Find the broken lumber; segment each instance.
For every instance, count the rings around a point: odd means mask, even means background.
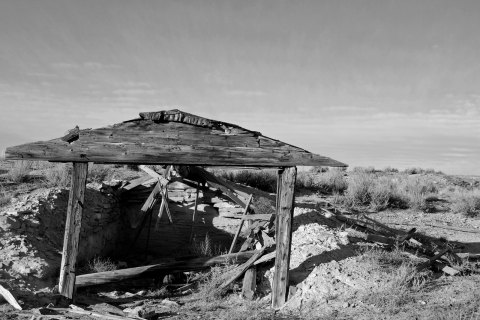
[[[242,297],[248,300],[253,300],[253,299],[255,295],[256,287],[256,274],[257,274],[255,265],[246,270],[243,280],[242,287]]]
[[[246,270],[250,268],[256,260],[262,256],[266,248],[267,247],[264,247],[258,251],[248,260],[243,264],[233,270],[233,276],[232,276],[223,283],[221,284],[217,290],[220,292],[224,291],[227,287],[240,277],[246,272]]]
[[[224,214],[220,216],[223,218],[239,219],[246,220],[255,220],[266,221],[270,221],[272,214],[256,214],[244,215],[228,214]]]
[[[264,255],[258,259],[258,260],[254,262],[254,265],[257,265],[271,260],[275,259],[276,253],[275,251],[269,253]]]
[[[243,226],[244,220],[245,219],[242,219],[235,234],[230,248],[228,254],[232,253],[239,235]],[[247,215],[249,206],[252,200],[252,196],[251,194],[244,209],[243,216],[245,216]]]
[[[11,305],[17,310],[22,310],[22,308],[14,297],[11,293],[9,293],[11,292],[1,285],[0,286],[0,296],[1,296]]]
[[[248,252],[243,252],[218,256],[210,258],[197,258],[182,260],[178,260],[173,262],[156,264],[145,266],[95,273],[80,275],[76,277],[76,286],[78,288],[103,284],[122,281],[123,280],[142,277],[160,272],[173,271],[192,271],[204,269],[214,265],[226,263],[227,261],[242,262],[247,260],[257,253],[257,251],[246,251]]]
[[[166,186],[169,182],[166,178],[159,174],[155,171],[151,169],[144,165],[140,165],[139,168],[145,172],[153,178],[156,178],[160,182],[162,186]]]

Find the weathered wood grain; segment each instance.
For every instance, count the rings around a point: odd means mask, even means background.
[[[277,187],[277,196],[276,231],[276,254],[275,267],[272,292],[272,307],[276,309],[280,308],[286,301],[289,278],[289,269],[291,246],[291,238],[294,203],[294,189],[297,171],[296,167],[289,167],[279,171]]]
[[[88,163],[73,163],[73,167],[70,192],[67,210],[67,215],[66,219],[64,240],[61,265],[60,269],[59,290],[60,294],[72,300],[75,283],[76,264],[81,226],[82,215],[88,168]]]
[[[84,287],[109,283],[150,275],[160,272],[173,271],[177,272],[201,270],[214,265],[228,263],[226,262],[240,263],[246,261],[256,254],[258,254],[257,250],[232,254],[228,254],[209,258],[197,258],[182,260],[166,263],[117,270],[81,275],[76,277],[76,288]]]
[[[231,246],[229,250],[229,254],[232,253],[239,235],[243,226],[243,224],[245,220],[243,219],[242,218],[238,227],[233,240]],[[242,215],[243,217],[247,215],[249,206],[252,200],[252,196],[250,196],[244,209],[243,215]]]
[[[158,123],[151,120],[139,119],[104,128],[80,130],[78,139],[70,143],[59,139],[38,142],[7,148],[6,153],[6,159],[41,160],[64,162],[129,163],[154,164],[212,165],[235,166],[279,167],[299,165],[326,166],[347,166],[332,159],[310,153],[302,149],[258,134],[244,129],[235,131],[236,134],[227,134],[225,131],[183,123],[171,122]]]
[[[253,266],[246,270],[243,280],[242,287],[242,297],[248,300],[253,300],[254,296],[255,296],[256,286],[256,268],[257,267]]]

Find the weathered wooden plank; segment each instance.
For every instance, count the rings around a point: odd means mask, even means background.
[[[88,167],[88,163],[73,163],[73,167],[70,192],[67,210],[67,214],[65,228],[64,242],[62,254],[62,258],[60,270],[59,289],[60,294],[72,300],[75,283],[75,272],[81,226],[82,215]]]
[[[236,232],[230,248],[229,250],[229,254],[232,253],[239,235],[243,226],[244,220],[243,218],[240,223]],[[243,216],[245,216],[247,215],[249,206],[252,200],[252,196],[250,196],[244,209]]]
[[[144,165],[140,165],[139,168],[145,172],[153,178],[155,178],[163,185],[161,186],[166,186],[169,182],[169,180],[164,177],[148,167]]]
[[[222,255],[220,256],[208,258],[197,258],[182,260],[166,263],[157,264],[139,267],[116,270],[82,275],[76,277],[76,287],[84,287],[109,283],[116,282],[128,279],[136,278],[145,276],[160,272],[174,271],[179,272],[201,270],[214,265],[228,263],[226,262],[240,263],[249,259],[259,252],[255,251],[248,251],[239,253]]]
[[[233,275],[224,282],[219,286],[218,291],[221,292],[227,289],[227,287],[244,274],[246,270],[248,270],[254,263],[254,262],[262,256],[266,248],[264,247],[263,247],[258,251],[249,259],[243,264],[238,267],[233,271]]]
[[[253,300],[254,296],[255,296],[256,286],[256,268],[257,267],[253,266],[246,270],[243,280],[242,289],[242,297],[248,300]]]
[[[297,151],[278,149],[254,147],[232,147],[192,145],[164,145],[155,143],[121,142],[106,141],[102,142],[84,142],[80,139],[70,144],[59,139],[42,142],[38,142],[7,148],[5,155],[7,160],[17,159],[28,160],[45,160],[57,162],[86,162],[127,164],[131,163],[158,164],[207,165],[242,166],[274,167],[299,165],[322,166],[347,166],[335,160],[306,152],[301,149]]]
[[[10,291],[5,288],[1,285],[0,286],[0,296],[4,298],[8,303],[16,309],[18,310],[22,310],[22,308],[17,301]]]
[[[297,171],[296,167],[289,167],[279,171],[277,191],[276,233],[276,254],[275,267],[272,292],[272,307],[278,309],[286,302],[289,277],[288,273],[289,269],[291,246],[291,238],[294,203],[294,189]]]
[[[221,217],[226,218],[239,219],[251,221],[251,220],[270,221],[270,220],[272,216],[271,214],[256,214],[244,215],[226,214],[222,214]]]

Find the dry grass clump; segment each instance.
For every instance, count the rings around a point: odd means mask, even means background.
[[[480,190],[476,190],[466,191],[459,191],[453,194],[453,198],[452,202],[451,209],[454,213],[460,213],[466,216],[473,217],[477,216],[480,212]]]
[[[372,304],[379,308],[388,314],[396,314],[404,306],[408,304],[415,303],[419,296],[425,291],[428,277],[428,271],[422,272],[417,270],[416,262],[412,260],[399,250],[389,252],[378,250],[370,250],[363,256],[364,262],[372,272],[380,273],[383,280],[378,286],[361,296],[361,300],[367,304]]]
[[[68,188],[70,184],[71,174],[72,167],[68,164],[57,164],[44,170],[44,175],[45,181],[48,187]]]
[[[221,255],[226,253],[226,250],[219,245],[218,244],[214,244],[210,237],[208,231],[205,235],[204,239],[198,239],[197,235],[193,236],[191,249],[195,255],[205,257],[212,257]]]
[[[115,172],[113,165],[93,164],[89,166],[88,171],[88,182],[98,182],[100,183],[104,181],[112,179]]]
[[[112,261],[108,258],[99,257],[97,256],[88,263],[89,272],[96,273],[98,272],[113,271],[118,269],[117,265]]]
[[[0,185],[0,207],[2,207],[9,204],[11,200],[12,196],[6,192],[6,190],[2,187]]]
[[[21,160],[17,161],[14,161],[12,167],[8,172],[6,176],[7,180],[11,182],[18,183],[26,182],[32,169],[32,164],[28,161]]]
[[[232,272],[237,266],[234,262],[227,262],[223,265],[214,266],[207,272],[202,275],[198,289],[198,294],[202,297],[207,301],[217,300],[223,296],[226,293],[221,291],[217,289],[231,276]]]

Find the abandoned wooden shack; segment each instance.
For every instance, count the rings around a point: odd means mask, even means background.
[[[84,196],[89,163],[152,165],[164,165],[167,169],[161,174],[145,166],[141,166],[149,175],[154,185],[144,196],[148,198],[132,221],[132,227],[138,227],[139,232],[152,215],[153,206],[157,201],[161,201],[158,220],[162,217],[171,221],[176,218],[169,210],[168,199],[169,185],[176,182],[184,183],[197,191],[196,199],[200,190],[206,194],[210,191],[205,186],[219,190],[240,207],[242,216],[230,250],[232,252],[243,222],[249,219],[246,215],[252,205],[252,190],[216,177],[202,167],[214,166],[252,168],[278,168],[278,176],[274,219],[255,214],[251,219],[274,223],[275,237],[275,269],[272,292],[272,306],[278,308],[284,304],[287,296],[295,181],[297,171],[296,166],[320,166],[345,167],[345,164],[265,136],[258,132],[248,130],[233,124],[204,118],[178,110],[140,113],[140,117],[107,127],[81,130],[77,127],[61,138],[6,148],[6,160],[41,160],[55,162],[72,162],[73,166],[60,273],[59,292],[69,300],[73,297],[75,286],[91,280],[76,275],[75,271],[84,203]],[[265,252],[262,248],[250,255],[244,270],[251,268],[253,264]],[[129,190],[146,183],[145,179],[128,183],[124,188]],[[195,200],[194,215],[197,208]],[[118,273],[122,277],[122,269]]]

